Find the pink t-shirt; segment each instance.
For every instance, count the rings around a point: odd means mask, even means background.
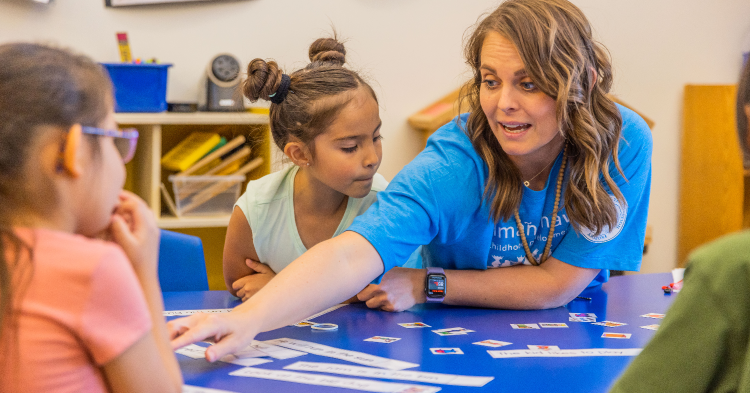
[[[34,270],[15,310],[16,327],[3,332],[3,337],[13,337],[10,347],[6,340],[2,352],[6,359],[0,359],[0,392],[107,392],[108,388],[100,367],[121,354],[151,329],[151,321],[147,305],[138,280],[128,259],[120,247],[114,244],[67,233],[42,229],[16,228],[16,233],[33,247],[33,261],[29,265],[27,252],[22,254],[25,259],[20,265]]]

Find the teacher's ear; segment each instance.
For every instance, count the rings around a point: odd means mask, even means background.
[[[589,91],[587,92],[591,93],[593,90],[595,85],[598,81],[598,74],[595,68],[590,66],[589,67],[589,72],[590,70],[589,77]]]
[[[745,122],[747,125],[746,136],[745,145],[746,143],[746,148],[750,149],[750,103],[744,106],[745,118]]]

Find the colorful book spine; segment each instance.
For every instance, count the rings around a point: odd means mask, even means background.
[[[201,132],[194,132],[182,141],[161,158],[161,163],[164,168],[176,171],[183,171],[191,166],[211,151],[221,141],[221,137],[217,133]]]

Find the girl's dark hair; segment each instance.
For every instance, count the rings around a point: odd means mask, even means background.
[[[748,129],[749,121],[745,107],[750,105],[750,60],[745,62],[737,88],[736,115],[737,130],[739,138],[739,143],[744,156],[745,167],[750,160],[750,146],[748,146]]]
[[[272,103],[270,107],[270,125],[274,142],[283,151],[286,144],[294,137],[310,147],[311,152],[314,152],[313,140],[325,130],[352,98],[352,94],[342,94],[356,91],[361,87],[365,87],[377,102],[376,94],[369,84],[355,72],[344,67],[346,51],[343,44],[335,38],[319,38],[309,47],[309,58],[311,62],[304,68],[289,74],[290,80],[289,90],[284,101],[278,104]],[[281,83],[283,72],[275,61],[270,60],[254,59],[248,64],[247,77],[243,84],[244,95],[253,102],[259,99],[270,100],[270,96],[276,93]]]
[[[473,72],[473,78],[462,91],[461,100],[468,103],[471,111],[467,123],[467,133],[475,149],[490,168],[484,194],[494,220],[509,219],[518,208],[523,194],[521,174],[500,145],[490,127],[480,104],[481,71],[481,52],[484,40],[489,32],[496,32],[514,44],[529,76],[541,91],[556,100],[556,115],[561,134],[568,144],[569,181],[565,188],[564,199],[565,208],[575,229],[587,228],[598,234],[606,227],[613,228],[618,220],[614,202],[608,195],[607,187],[621,203],[625,199],[608,171],[612,161],[622,175],[617,154],[622,125],[620,113],[613,101],[606,96],[612,84],[611,63],[606,49],[593,39],[590,25],[581,10],[567,0],[507,0],[480,22],[469,37],[464,49],[466,60]]]
[[[12,310],[19,300],[26,281],[30,278],[33,267],[24,261],[31,261],[31,246],[23,242],[13,231],[14,216],[26,212],[44,214],[51,211],[56,204],[57,194],[39,169],[38,146],[40,141],[57,133],[61,139],[69,128],[75,124],[87,126],[100,126],[112,108],[112,90],[111,83],[101,66],[84,56],[73,54],[67,51],[36,44],[22,43],[0,45],[0,347],[10,340],[2,334],[14,321]]]

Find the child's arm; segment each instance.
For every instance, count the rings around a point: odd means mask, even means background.
[[[262,288],[276,274],[266,265],[261,263],[254,246],[251,228],[245,215],[239,207],[235,207],[228,225],[223,254],[223,270],[225,283],[230,293],[245,300]]]
[[[153,214],[142,200],[133,194],[125,191],[120,196],[121,202],[112,218],[111,229],[113,240],[120,245],[130,260],[145,296],[152,322],[151,334],[146,334],[123,353],[103,366],[103,371],[112,392],[179,392],[182,388],[182,376],[173,351],[169,343],[163,312],[163,305],[157,270],[158,260],[159,234]]]

